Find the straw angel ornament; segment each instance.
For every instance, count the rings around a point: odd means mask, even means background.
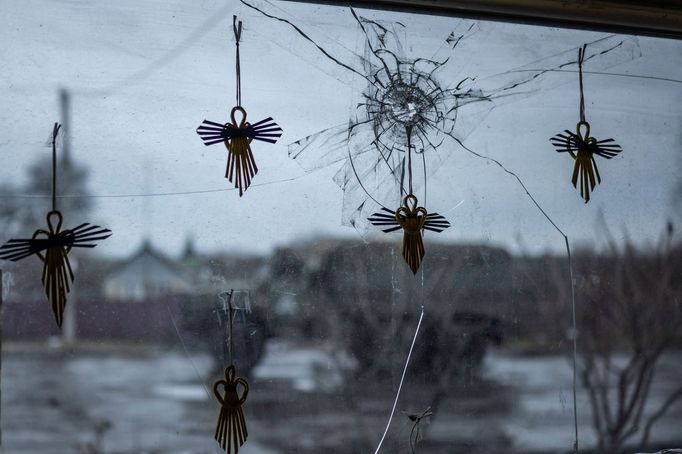
[[[246,441],[248,434],[243,410],[243,406],[248,396],[249,386],[247,380],[237,376],[233,358],[233,324],[236,308],[232,301],[234,290],[218,294],[222,304],[222,310],[218,312],[218,319],[222,330],[223,324],[221,313],[226,313],[228,320],[227,333],[229,337],[223,339],[223,356],[226,356],[225,345],[228,344],[229,358],[229,363],[224,372],[224,378],[215,382],[213,388],[214,394],[220,406],[214,437],[226,454],[237,454],[239,449]],[[249,311],[248,303],[244,310]],[[226,334],[224,328],[222,334]]]
[[[236,97],[237,105],[231,109],[230,121],[224,124],[206,120],[198,127],[197,132],[206,146],[223,142],[228,152],[227,166],[225,176],[238,190],[241,197],[251,183],[258,170],[251,148],[251,144],[253,140],[274,144],[282,134],[282,129],[269,117],[252,124],[247,121],[247,111],[242,107],[241,90],[240,57],[239,48],[242,26],[242,21],[236,22],[236,16],[233,16],[233,26],[236,43]]]
[[[585,105],[583,87],[583,78],[582,67],[585,55],[586,43],[579,51],[578,63],[579,67],[580,101],[580,120],[577,124],[575,133],[567,130],[551,138],[550,141],[559,153],[567,152],[575,160],[571,182],[576,189],[580,184],[580,193],[586,204],[590,201],[590,195],[601,181],[601,177],[595,159],[595,155],[606,159],[611,159],[623,150],[612,138],[602,140],[598,140],[590,135],[590,126],[585,117]]]
[[[94,248],[97,242],[111,236],[112,232],[108,229],[86,223],[81,224],[72,229],[62,229],[63,219],[62,213],[56,209],[56,142],[61,126],[55,122],[52,137],[52,209],[47,215],[47,229],[37,229],[30,239],[11,239],[0,247],[0,259],[18,261],[35,254],[43,262],[42,281],[43,287],[53,312],[57,325],[61,328],[68,294],[74,279],[74,274],[69,259],[69,254],[73,248]]]
[[[425,253],[422,232],[427,230],[439,233],[450,227],[450,223],[441,215],[437,213],[428,213],[424,207],[418,205],[417,197],[413,194],[412,173],[412,156],[411,134],[412,130],[410,126],[406,128],[407,144],[407,155],[408,189],[407,194],[403,199],[402,205],[394,211],[384,207],[380,211],[371,215],[368,219],[375,226],[382,227],[383,233],[388,233],[403,229],[402,255],[413,273],[416,274],[421,265]]]

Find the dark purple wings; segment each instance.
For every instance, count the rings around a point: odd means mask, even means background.
[[[92,248],[96,246],[96,242],[108,238],[113,233],[108,229],[86,223],[84,223],[71,230],[66,230],[55,235],[51,235],[47,238],[23,239],[11,239],[0,247],[0,259],[13,261],[17,261],[44,250],[54,247],[77,247]]]
[[[374,225],[380,227],[389,227],[381,229],[383,232],[388,233],[401,229],[401,227],[396,220],[395,215],[395,211],[392,211],[384,207],[381,212],[374,213],[367,219]],[[450,227],[452,225],[443,216],[437,213],[430,213],[426,215],[426,219],[423,229],[440,233],[445,229]],[[404,214],[400,216],[404,218]]]
[[[197,131],[206,146],[228,141],[234,138],[245,137],[270,143],[276,143],[277,139],[281,136],[283,131],[271,117],[267,118],[243,128],[234,127],[229,124],[222,124],[206,120],[198,127]]]
[[[563,134],[558,134],[549,140],[555,148],[557,152],[568,152],[575,155],[580,148],[585,148],[592,153],[604,158],[610,159],[620,153],[623,149],[611,138],[598,141],[594,143],[585,143],[578,135],[566,129]]]

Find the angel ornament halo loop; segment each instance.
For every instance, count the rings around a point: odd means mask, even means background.
[[[249,187],[258,170],[250,145],[252,141],[256,140],[274,144],[281,135],[283,131],[271,117],[265,119],[252,124],[248,122],[246,110],[242,107],[241,96],[241,79],[239,46],[242,26],[242,21],[236,22],[236,16],[233,16],[233,25],[236,44],[236,99],[237,105],[231,109],[230,122],[223,124],[207,120],[204,120],[196,131],[206,146],[224,142],[228,152],[228,159],[225,177],[239,189],[240,198]],[[237,122],[236,113],[240,114],[241,119]]]
[[[585,118],[585,106],[583,88],[583,80],[582,65],[584,60],[586,44],[579,50],[578,62],[579,66],[580,96],[580,120],[577,124],[575,133],[567,130],[551,138],[550,141],[559,153],[567,152],[575,160],[571,182],[576,189],[580,183],[580,193],[586,204],[590,201],[590,194],[602,180],[594,157],[596,155],[606,159],[611,159],[623,150],[612,138],[600,140],[590,136],[590,125]]]
[[[90,248],[95,248],[96,242],[110,237],[112,232],[108,229],[86,223],[81,224],[73,229],[61,230],[63,219],[61,212],[56,209],[56,141],[61,125],[56,123],[53,130],[52,139],[52,209],[46,216],[48,228],[36,230],[30,239],[11,239],[0,247],[0,259],[18,261],[35,254],[43,263],[43,267],[41,280],[48,300],[51,304],[56,323],[61,328],[68,294],[74,279],[74,274],[68,256],[73,247]]]

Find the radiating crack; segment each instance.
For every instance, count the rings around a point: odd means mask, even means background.
[[[574,452],[578,452],[578,434],[576,392],[576,363],[577,359],[576,310],[570,242],[568,237],[533,196],[522,179],[499,160],[479,153],[464,144],[464,140],[496,105],[554,86],[546,80],[548,74],[570,70],[577,65],[575,49],[555,54],[525,66],[480,79],[475,74],[461,77],[449,86],[442,85],[442,73],[448,74],[448,64],[456,59],[454,53],[462,41],[478,30],[475,23],[465,26],[462,33],[450,32],[440,46],[450,49],[450,55],[442,59],[406,57],[396,29],[406,27],[401,23],[380,22],[362,17],[351,7],[350,11],[364,37],[365,47],[363,55],[356,55],[355,61],[344,62],[333,56],[333,52],[320,46],[292,22],[267,13],[243,0],[239,1],[270,18],[287,23],[334,63],[362,77],[367,83],[348,123],[317,132],[289,145],[289,156],[296,160],[308,171],[339,162],[345,162],[333,179],[344,192],[342,222],[363,230],[368,216],[378,205],[385,206],[405,193],[404,184],[407,136],[406,127],[412,131],[411,139],[417,153],[421,155],[422,181],[416,185],[426,198],[426,180],[450,155],[453,149],[459,149],[494,164],[513,178],[536,208],[564,240],[568,262],[568,284],[571,289],[573,329],[573,372]],[[594,72],[639,56],[639,47],[636,39],[608,36],[589,43],[590,54],[584,59],[599,62],[590,66]]]

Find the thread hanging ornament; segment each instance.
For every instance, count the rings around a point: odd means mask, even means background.
[[[225,369],[224,379],[218,380],[214,385],[214,393],[220,405],[219,416],[215,431],[214,437],[221,447],[229,454],[233,452],[236,454],[238,450],[245,442],[248,435],[242,406],[245,402],[249,391],[248,382],[243,378],[236,376],[235,367],[231,365]],[[241,397],[238,392],[238,386],[242,387]]]
[[[223,310],[227,312],[228,316],[229,342],[229,363],[224,372],[224,378],[215,382],[213,388],[214,394],[220,406],[214,437],[226,454],[237,454],[239,449],[245,442],[248,436],[248,432],[242,407],[248,397],[249,385],[245,378],[236,376],[236,369],[233,362],[233,321],[235,308],[232,303],[234,291],[230,291],[220,295],[223,302]],[[239,393],[241,386],[241,396]]]
[[[236,106],[230,111],[230,121],[224,124],[211,121],[205,119],[198,128],[197,132],[206,146],[224,142],[228,153],[225,177],[239,189],[240,198],[249,187],[258,170],[251,148],[251,144],[253,140],[275,144],[283,131],[274,120],[270,117],[252,124],[247,121],[247,112],[242,106],[240,52],[240,42],[243,23],[233,16],[233,27],[236,49]]]
[[[590,201],[590,194],[601,181],[601,177],[594,156],[596,155],[606,159],[611,159],[623,150],[612,138],[602,140],[598,140],[590,135],[590,125],[585,118],[585,108],[582,67],[584,60],[587,43],[578,52],[580,99],[580,119],[576,126],[576,132],[574,133],[568,130],[556,135],[550,139],[551,144],[555,147],[557,152],[562,153],[568,152],[575,162],[571,182],[576,189],[580,183],[580,193],[586,204]]]
[[[425,253],[425,249],[422,236],[422,230],[429,230],[439,233],[450,227],[450,223],[441,215],[437,213],[428,213],[424,207],[418,206],[417,197],[413,194],[412,179],[412,165],[411,126],[406,126],[407,146],[408,193],[403,199],[402,205],[394,211],[384,207],[378,212],[374,213],[368,218],[369,222],[376,226],[383,227],[382,232],[388,233],[403,229],[402,255],[413,273],[416,274],[422,263]]]
[[[56,209],[56,181],[57,177],[56,144],[61,125],[56,122],[53,129],[51,144],[52,148],[52,208],[46,216],[47,224],[47,229],[37,229],[30,239],[11,239],[0,247],[0,259],[14,261],[18,261],[35,254],[43,263],[43,267],[41,280],[47,297],[52,309],[57,325],[61,328],[68,294],[74,279],[74,274],[69,259],[69,254],[73,247],[86,248],[94,248],[97,241],[103,240],[111,236],[112,232],[108,229],[86,223],[81,224],[75,228],[62,230],[63,218],[62,213]]]

